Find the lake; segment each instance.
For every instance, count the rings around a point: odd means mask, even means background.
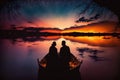
[[[37,80],[38,70],[37,58],[42,59],[48,52],[51,45],[53,41],[56,41],[57,45],[58,53],[60,50],[62,40],[65,40],[67,45],[69,46],[72,54],[79,60],[83,60],[83,62],[80,68],[80,69],[82,80],[117,80],[119,71],[119,65],[120,47],[120,39],[116,38],[117,37],[105,36],[96,36],[92,37],[88,36],[79,36],[75,37],[71,36],[43,36],[39,37],[28,37],[25,39],[17,38],[19,39],[0,39],[1,45],[1,68],[0,67],[2,76],[3,80]]]

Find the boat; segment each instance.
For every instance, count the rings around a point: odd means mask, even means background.
[[[68,68],[65,72],[65,70],[63,71],[59,69],[57,69],[59,70],[55,72],[51,72],[47,71],[46,67],[47,69],[47,58],[49,55],[48,54],[41,60],[39,60],[39,57],[37,60],[39,69],[38,70],[38,80],[55,80],[59,79],[64,80],[81,80],[80,71],[79,70],[82,62],[81,62],[72,54],[70,54],[70,58],[71,56],[69,63],[68,61],[69,65]]]

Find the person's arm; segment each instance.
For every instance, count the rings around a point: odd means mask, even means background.
[[[58,54],[57,48],[55,48],[55,53]]]
[[[60,52],[59,54],[61,57],[62,53],[62,48],[60,48]]]
[[[68,53],[71,53],[69,46],[67,50],[68,50]]]
[[[48,54],[49,53],[51,53],[51,48],[50,46]]]

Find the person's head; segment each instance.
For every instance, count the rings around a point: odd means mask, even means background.
[[[56,46],[56,43],[55,40],[52,44],[52,46]]]
[[[63,47],[64,45],[65,47],[66,43],[63,39],[62,44]]]

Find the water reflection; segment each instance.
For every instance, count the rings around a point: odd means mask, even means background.
[[[105,39],[102,37],[97,36],[95,37],[81,37],[63,36],[42,36],[40,37],[30,37],[26,39],[25,38],[23,39],[1,39],[2,45],[1,45],[2,47],[0,51],[2,52],[0,55],[1,56],[3,57],[1,61],[3,62],[2,64],[1,73],[3,78],[5,78],[2,80],[37,80],[37,70],[38,68],[36,59],[39,58],[40,60],[48,53],[49,49],[49,47],[53,41],[56,41],[57,45],[58,52],[60,51],[61,43],[62,40],[65,40],[70,48],[71,49],[71,53],[79,60],[83,59],[83,63],[80,70],[81,72],[81,76],[82,80],[115,80],[116,76],[118,76],[118,72],[119,68],[118,65],[119,61],[120,43],[120,39],[114,38],[116,37],[112,37],[109,39]],[[79,56],[82,55],[83,57]],[[83,50],[81,49],[82,47],[83,49]],[[78,50],[79,48],[79,52]]]
[[[88,56],[95,61],[104,61],[107,60],[103,57],[100,57],[91,55]]]
[[[120,45],[120,39],[116,37],[108,36],[75,36],[77,37],[71,36],[40,36],[38,37],[35,36],[31,37],[26,37],[19,39],[20,38],[16,39],[11,39],[12,43],[15,44],[15,42],[31,42],[42,41],[57,40],[61,38],[63,38],[71,41],[74,42],[84,43],[90,45],[94,46],[109,47],[113,47],[120,46],[119,43]]]
[[[103,61],[107,60],[103,57],[99,57],[98,55],[99,53],[103,53],[104,51],[90,48],[77,48],[77,52],[78,50],[80,52],[80,56],[83,58],[86,58],[84,57],[85,53],[85,52],[91,54],[89,55],[88,55],[92,60],[97,61]]]
[[[64,38],[68,40],[70,40],[74,42],[84,43],[87,44],[95,46],[107,47],[111,47],[120,46],[120,39],[116,38],[117,37],[112,37],[108,39],[104,39],[104,36],[99,36],[89,37],[85,36],[87,37],[81,37],[77,36],[79,37],[65,36]],[[113,42],[114,42],[114,43],[113,44]]]

